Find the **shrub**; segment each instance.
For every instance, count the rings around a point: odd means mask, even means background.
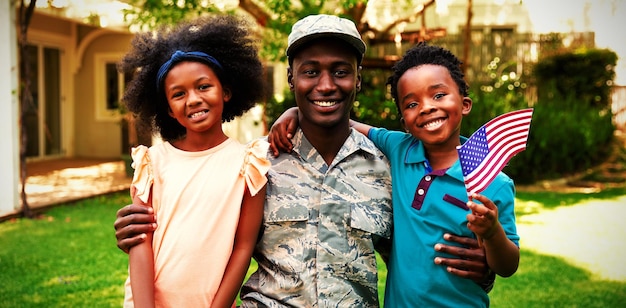
[[[610,151],[614,128],[610,109],[601,109],[582,102],[574,94],[564,98],[559,96],[538,102],[534,107],[534,111],[527,149],[511,160],[505,170],[517,183],[531,183],[539,180],[556,178],[581,171],[598,164],[608,157]]]
[[[573,52],[565,52],[546,57],[536,64],[533,69],[533,75],[537,83],[539,100],[549,100],[555,96],[565,97],[571,94],[576,96],[582,102],[601,108],[610,107],[610,93],[615,73],[614,69],[617,61],[617,56],[615,52],[603,49],[581,49]]]
[[[357,95],[356,101],[353,107],[351,117],[361,122],[369,124],[376,127],[384,127],[391,130],[403,130],[401,125],[399,112],[390,94],[386,85],[387,78],[391,74],[389,70],[373,69],[369,69],[362,72],[362,89]]]
[[[281,98],[277,98],[276,96],[271,96],[268,100],[264,107],[264,120],[267,125],[267,129],[269,130],[278,117],[286,110],[292,107],[296,106],[295,99],[293,93],[288,89],[284,90]]]
[[[551,179],[579,172],[602,162],[609,155],[614,129],[611,111],[604,99],[591,101],[590,97],[606,97],[603,91],[610,91],[601,86],[578,89],[567,92],[562,88],[564,83],[572,86],[579,83],[598,84],[598,79],[603,84],[611,84],[614,74],[589,73],[591,71],[604,71],[613,65],[597,63],[597,58],[603,55],[609,63],[613,58],[605,51],[595,53],[591,60],[583,61],[577,56],[567,56],[563,54],[544,58],[536,66],[542,70],[557,63],[566,67],[578,67],[579,71],[575,72],[568,71],[567,76],[549,76],[546,72],[535,73],[537,83],[538,101],[533,104],[534,112],[526,150],[515,156],[503,170],[517,183],[527,184],[542,180]],[[491,83],[472,85],[472,98],[474,102],[471,114],[463,120],[461,135],[468,136],[491,119],[506,112],[527,108],[531,105],[524,97],[527,91],[525,76],[519,76],[498,68],[498,62],[496,58],[486,71],[492,79]],[[574,65],[568,61],[580,61]],[[595,94],[586,93],[595,89]],[[584,67],[584,63],[594,67]],[[566,83],[563,79],[571,80]],[[492,74],[498,71],[502,73]]]

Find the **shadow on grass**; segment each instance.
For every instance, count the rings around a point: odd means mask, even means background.
[[[543,208],[548,209],[555,208],[559,206],[564,206],[577,204],[586,201],[597,199],[608,200],[617,198],[626,195],[626,187],[621,187],[619,188],[608,188],[598,192],[588,193],[563,193],[551,191],[529,192],[522,192],[520,191],[516,192],[516,198],[522,201],[531,201],[539,203],[543,205]]]

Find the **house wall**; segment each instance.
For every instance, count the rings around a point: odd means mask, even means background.
[[[472,8],[472,25],[483,27],[514,27],[518,33],[532,32],[532,25],[527,8],[519,1],[515,0],[501,0],[499,5],[492,0],[474,0]],[[457,34],[462,32],[465,27],[467,19],[467,0],[453,0],[448,7],[448,13],[438,13],[433,9],[426,10],[426,23],[427,27],[438,28],[446,28],[448,34]],[[418,25],[422,22],[418,20],[415,24]]]
[[[96,65],[103,64],[96,59],[102,57],[119,60],[129,48],[132,35],[127,34],[99,32],[85,38],[89,43],[82,54],[80,65],[74,77],[75,87],[75,95],[76,155],[82,157],[118,158],[122,152],[122,132],[119,116],[102,117],[97,115],[97,111],[99,95],[105,87],[104,81],[96,76],[97,69]]]
[[[472,24],[483,26],[515,26],[518,32],[530,32],[532,25],[526,7],[517,0],[473,0],[472,8],[473,13]],[[425,24],[427,28],[445,28],[448,34],[455,34],[460,32],[465,26],[467,18],[467,0],[440,0],[425,10]],[[419,10],[413,3],[393,0],[369,0],[365,18],[373,28],[382,29],[399,16],[407,17],[413,15]],[[422,25],[422,18],[415,18],[414,20],[397,26],[397,28],[406,31],[415,31],[420,29]]]
[[[0,82],[0,138],[1,142],[0,151],[0,216],[18,209],[20,204],[19,197],[19,154],[18,105],[18,97],[17,93],[18,85],[16,67],[17,69],[17,54],[16,45],[4,43],[0,45],[0,72],[3,82]],[[16,42],[14,21],[15,23],[15,15],[10,12],[15,12],[12,1],[0,1],[0,42]]]
[[[127,33],[79,24],[70,20],[35,12],[28,33],[29,42],[53,46],[62,50],[61,71],[62,121],[62,133],[63,157],[118,158],[122,151],[121,126],[119,120],[119,116],[99,117],[96,111],[97,103],[97,95],[103,93],[105,87],[104,80],[96,78],[96,58],[104,56],[110,59],[120,59],[130,46],[131,34]]]
[[[72,36],[73,22],[65,19],[56,18],[52,16],[42,13],[40,13],[36,10],[34,13],[29,26],[29,31],[43,31],[59,35],[67,36],[68,37]]]

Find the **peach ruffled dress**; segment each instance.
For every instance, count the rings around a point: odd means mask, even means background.
[[[256,140],[245,146],[230,138],[216,147],[201,152],[188,152],[179,150],[167,142],[150,147],[140,146],[132,150],[135,172],[132,183],[141,199],[147,202],[152,187],[152,205],[156,214],[158,225],[153,237],[153,248],[155,264],[155,296],[157,307],[210,307],[213,297],[217,290],[231,254],[245,187],[254,195],[267,183],[266,175],[271,163],[267,160],[268,142]],[[125,307],[133,307],[129,276],[125,285]]]

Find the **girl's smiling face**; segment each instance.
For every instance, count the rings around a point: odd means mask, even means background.
[[[446,67],[438,65],[425,64],[407,70],[398,80],[397,89],[402,118],[402,124],[409,133],[423,142],[426,147],[455,147],[460,144],[460,129],[463,116],[467,115],[471,110],[472,102],[470,98],[462,96],[457,85]]]
[[[169,112],[170,116],[176,119],[180,124],[186,128],[187,137],[198,135],[205,135],[215,133],[222,134],[222,115],[224,104],[232,97],[228,90],[223,88],[221,83],[214,71],[207,65],[203,63],[194,61],[185,61],[175,65],[168,73],[164,81],[164,88],[166,97],[169,107]]]

